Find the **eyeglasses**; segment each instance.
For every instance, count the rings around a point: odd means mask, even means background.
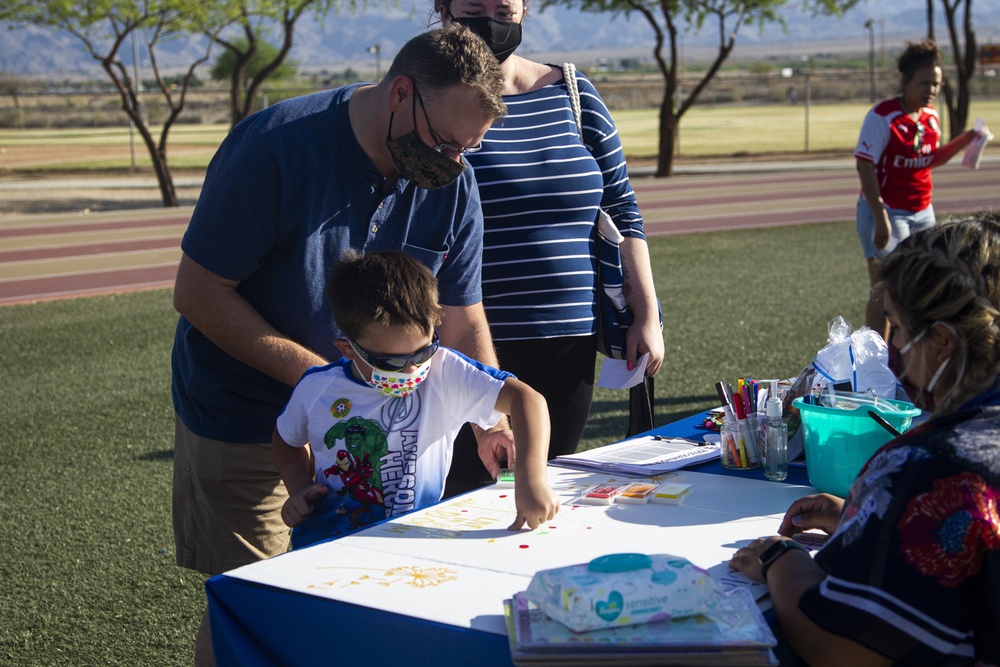
[[[436,143],[431,148],[441,154],[453,159],[459,156],[480,151],[482,148],[482,143],[468,147],[458,147],[446,142],[441,141],[433,129],[422,98],[414,83],[414,90],[416,98],[419,102],[427,123],[428,129],[432,138]]]
[[[424,364],[436,353],[440,346],[439,334],[435,328],[431,343],[410,355],[374,355],[363,348],[350,338],[346,338],[354,351],[366,361],[370,366],[389,371],[400,371],[411,363],[416,366]]]

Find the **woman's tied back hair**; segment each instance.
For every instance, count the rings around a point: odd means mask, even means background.
[[[337,326],[346,337],[355,339],[363,335],[367,326],[374,323],[383,326],[401,326],[430,334],[441,319],[437,279],[428,268],[409,255],[399,251],[381,251],[364,254],[349,248],[331,270],[326,287],[326,296]]]
[[[930,329],[935,324],[945,324],[954,332],[956,340],[955,353],[942,381],[950,381],[951,388],[934,413],[944,414],[953,410],[966,401],[988,389],[1000,370],[1000,214],[990,212],[977,214],[971,218],[943,223],[916,233],[906,239],[881,263],[880,274],[887,292],[911,336]]]
[[[940,66],[942,57],[936,42],[928,38],[918,42],[907,42],[907,47],[897,60],[897,66],[902,76],[902,80],[904,84],[908,83],[919,69],[931,66]]]
[[[400,75],[406,75],[414,81],[424,100],[432,100],[452,86],[463,85],[475,90],[478,94],[481,110],[488,119],[498,119],[507,112],[502,97],[504,82],[498,61],[484,41],[469,29],[457,24],[450,24],[443,27],[421,33],[407,42],[398,53],[386,75],[386,81]]]

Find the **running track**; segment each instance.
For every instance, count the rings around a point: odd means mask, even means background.
[[[0,219],[0,305],[105,293],[171,287],[180,255],[179,242],[190,217],[191,208],[126,211],[105,214],[33,216]],[[649,236],[852,220],[859,188],[854,169],[802,170],[729,174],[680,175],[670,179],[635,178],[633,182]],[[952,164],[935,170],[935,208],[939,215],[983,209],[1000,209],[1000,162],[985,163],[975,172]]]

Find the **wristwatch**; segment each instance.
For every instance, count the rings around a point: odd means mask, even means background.
[[[793,540],[784,539],[775,542],[771,545],[761,554],[760,559],[762,574],[766,582],[767,576],[767,572],[771,565],[790,550],[800,550],[808,554],[808,549],[801,544]]]

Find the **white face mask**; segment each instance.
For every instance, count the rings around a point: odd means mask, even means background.
[[[950,361],[950,357],[947,357],[941,364],[932,377],[926,389],[927,392],[932,392],[937,383]]]
[[[432,359],[428,360],[420,365],[411,373],[401,371],[392,371],[380,369],[365,362],[372,370],[371,378],[366,380],[367,384],[386,396],[403,398],[413,392],[424,380],[430,370]]]

